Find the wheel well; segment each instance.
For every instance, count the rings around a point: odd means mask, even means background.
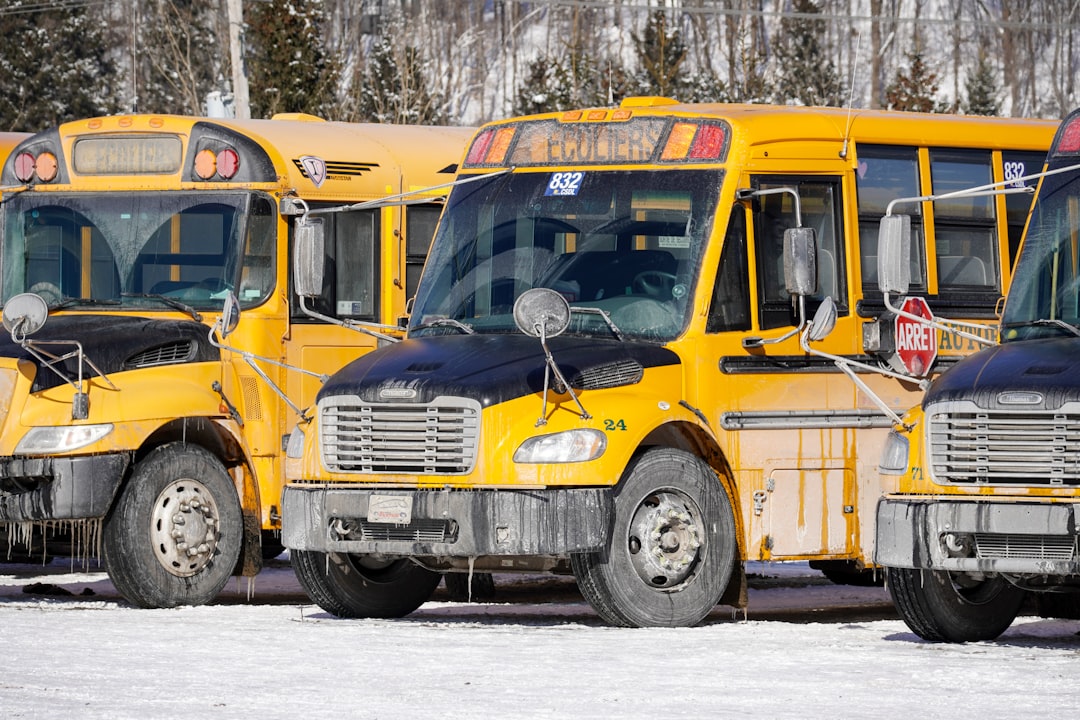
[[[150,435],[135,453],[131,468],[157,447],[172,442],[181,442],[201,446],[219,459],[236,482],[234,471],[238,466],[242,468],[243,487],[237,487],[244,520],[244,533],[243,550],[234,574],[249,576],[256,574],[261,567],[261,504],[258,485],[253,469],[240,443],[222,427],[209,418],[199,417],[190,417],[173,420],[163,425]]]
[[[735,522],[739,561],[720,603],[743,608],[747,605],[747,584],[745,572],[745,549],[743,544],[744,532],[737,483],[732,469],[723,451],[712,437],[700,427],[688,422],[673,422],[664,424],[653,430],[643,441],[639,452],[652,447],[669,447],[686,451],[703,459],[716,473],[721,484],[727,493],[731,504]]]

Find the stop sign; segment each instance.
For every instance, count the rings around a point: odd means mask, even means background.
[[[938,348],[937,329],[928,324],[899,314],[895,318],[895,349],[897,357],[906,371],[912,375],[921,377],[928,373],[937,356]],[[933,315],[926,301],[920,297],[907,297],[900,307],[902,311],[931,321]]]

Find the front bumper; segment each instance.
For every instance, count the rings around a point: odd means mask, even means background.
[[[282,542],[287,548],[308,551],[407,556],[477,557],[484,555],[556,555],[600,549],[607,541],[612,504],[610,488],[523,490],[457,490],[449,489],[415,490],[358,488],[338,485],[289,485],[284,489],[282,501]],[[369,509],[373,496],[383,505],[396,502],[407,503],[411,514],[408,524],[369,521]]]
[[[30,458],[0,458],[0,522],[83,519],[103,517],[110,507],[131,460],[127,454],[106,454],[93,456]]]
[[[1062,576],[1080,574],[1080,528],[1080,503],[991,502],[968,499],[947,500],[884,497],[878,503],[875,545],[875,562],[883,566],[958,571]]]

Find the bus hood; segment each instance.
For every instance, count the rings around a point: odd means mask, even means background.
[[[50,316],[42,328],[28,339],[35,343],[58,343],[40,348],[54,355],[65,355],[75,349],[74,341],[81,345],[85,356],[106,375],[142,367],[193,362],[217,361],[221,354],[209,343],[207,325],[191,321],[108,315],[73,314]],[[64,380],[54,372],[42,369],[39,361],[5,332],[0,332],[0,357],[9,357],[32,362],[37,368],[32,391],[36,392],[64,384]],[[59,366],[72,378],[78,375],[77,359],[71,356]],[[82,372],[84,378],[97,375],[90,366],[84,365]]]
[[[319,393],[318,398],[347,395],[372,403],[401,401],[427,403],[440,396],[468,397],[477,400],[484,407],[543,391],[545,367],[544,353],[538,339],[518,334],[446,335],[408,339],[368,354],[352,362],[330,378]],[[653,344],[561,336],[549,340],[548,345],[561,372],[575,390],[617,387],[637,384],[646,368],[679,364],[679,357],[670,350]]]
[[[981,408],[1019,411],[1030,410],[1054,410],[1066,402],[1080,401],[1080,338],[1051,338],[1007,343],[983,350],[960,361],[932,384],[924,399],[923,406],[950,401],[973,401]]]

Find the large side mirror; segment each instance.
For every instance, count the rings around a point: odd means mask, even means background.
[[[325,232],[322,218],[314,218],[303,216],[295,221],[294,231],[293,268],[295,292],[300,296],[309,298],[318,297],[322,292],[325,255]]]
[[[817,259],[815,231],[807,226],[786,229],[784,235],[783,264],[786,290],[790,296],[808,296],[817,293],[818,277],[816,263]]]
[[[911,234],[911,220],[910,215],[886,215],[880,220],[878,239],[878,283],[880,291],[887,294],[906,295],[910,282]]]
[[[43,326],[48,316],[48,306],[46,302],[40,295],[33,293],[21,293],[10,298],[3,308],[2,317],[3,326],[14,336],[24,337],[34,334]]]
[[[516,324],[520,331],[533,337],[550,338],[561,334],[569,326],[571,313],[567,300],[559,293],[547,288],[533,288],[522,293],[515,302],[513,308],[513,316]]]
[[[220,334],[223,339],[232,333],[238,325],[241,313],[239,302],[235,294],[230,290],[226,296],[218,325]]]

